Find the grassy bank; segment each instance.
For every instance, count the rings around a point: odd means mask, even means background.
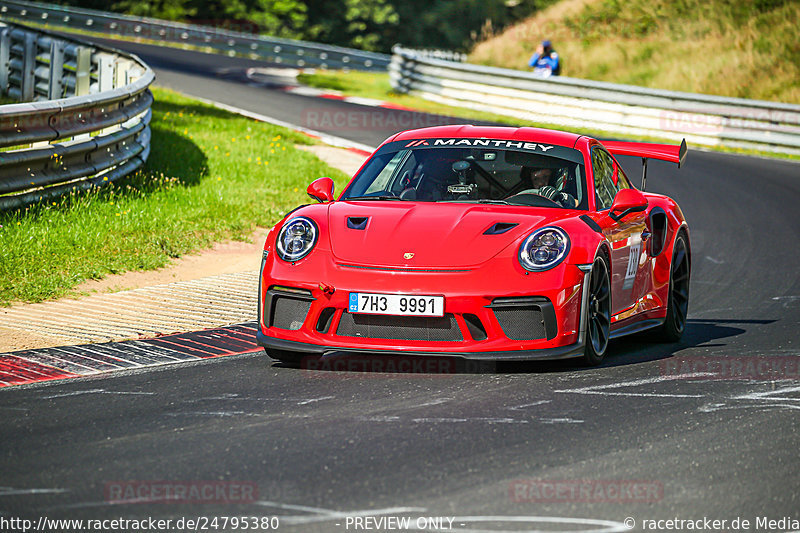
[[[165,90],[154,89],[151,153],[144,169],[133,176],[93,192],[66,196],[59,200],[20,211],[0,213],[0,306],[15,301],[34,302],[64,296],[81,282],[114,273],[160,268],[179,256],[205,248],[218,240],[247,238],[257,226],[269,226],[298,204],[310,202],[304,188],[316,177],[328,175],[335,179],[338,191],[349,178],[307,152],[293,148],[295,143],[306,144],[311,140],[290,130],[244,118]]]
[[[761,0],[754,2],[742,2],[738,0],[595,0],[563,0],[557,4],[477,45],[470,55],[470,62],[526,70],[528,60],[541,40],[550,38],[563,60],[562,74],[566,76],[658,88],[734,97],[769,100],[800,104],[800,40],[797,35],[800,24],[800,2],[789,0]]]

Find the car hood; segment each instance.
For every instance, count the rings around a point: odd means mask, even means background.
[[[498,254],[524,234],[539,226],[564,217],[564,211],[555,209],[456,203],[428,203],[401,201],[344,201],[328,204],[328,227],[331,249],[336,260],[348,264],[418,268],[459,268],[482,264]]]

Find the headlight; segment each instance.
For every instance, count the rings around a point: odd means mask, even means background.
[[[524,240],[519,250],[519,260],[524,269],[531,271],[543,271],[555,267],[565,258],[569,250],[570,244],[568,235],[561,229],[557,227],[547,227],[537,230]]]
[[[277,255],[283,260],[289,262],[294,262],[306,256],[313,248],[316,243],[318,234],[317,226],[311,219],[304,217],[296,217],[289,220],[281,229],[278,234],[276,241],[276,247]]]

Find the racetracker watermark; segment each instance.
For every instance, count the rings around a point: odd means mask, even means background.
[[[130,480],[128,481],[111,481],[106,483],[104,489],[104,497],[106,502],[116,504],[148,503],[231,504],[252,503],[258,500],[258,486],[255,482],[239,481],[153,481]]]
[[[133,532],[137,533],[162,531],[169,532],[228,531],[238,531],[242,530],[263,531],[279,530],[280,526],[280,517],[276,516],[245,515],[229,516],[194,516],[188,517],[179,517],[164,519],[150,516],[141,518],[122,518],[84,519],[39,517],[35,520],[25,518],[0,516],[0,531],[26,533],[32,531],[44,532],[49,531],[68,531],[73,532],[94,531]]]
[[[678,517],[663,519],[642,518],[638,520],[630,515],[622,522],[627,529],[633,529],[637,527],[643,531],[724,531],[728,532],[735,531],[800,531],[800,521],[795,517],[788,516],[780,517],[756,516],[750,517],[720,518],[707,516],[692,518]]]
[[[800,357],[794,356],[745,356],[715,357],[700,357],[672,358],[660,361],[660,375],[682,379],[705,380],[777,380],[781,379],[800,380]]]
[[[529,479],[512,481],[509,485],[509,497],[513,502],[522,503],[647,503],[662,501],[664,492],[663,485],[660,481],[633,480],[606,480],[596,479],[556,480]]]
[[[388,110],[380,107],[346,110],[333,110],[321,107],[306,108],[302,113],[300,125],[306,128],[317,130],[335,129],[339,131],[397,131],[420,128],[446,125],[461,124],[464,120],[455,118],[410,111]]]
[[[437,357],[367,354],[359,355],[350,355],[315,357],[310,356],[302,358],[300,366],[307,377],[329,377],[339,375],[345,372],[357,372],[376,377],[384,377],[388,374],[395,375],[444,376],[468,373],[495,373],[496,365],[490,361],[478,361],[466,360],[455,357]]]
[[[757,123],[769,122],[772,130],[784,128],[788,134],[792,129],[790,125],[780,126],[790,121],[797,121],[796,113],[767,109],[761,109],[743,110],[739,108],[714,106],[690,112],[667,110],[661,111],[659,116],[660,128],[664,130],[698,134],[720,134],[725,131],[745,129],[753,129]]]

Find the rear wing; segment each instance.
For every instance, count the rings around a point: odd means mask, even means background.
[[[609,141],[602,143],[609,152],[615,155],[637,156],[642,158],[643,169],[642,180],[642,190],[644,190],[646,182],[647,162],[648,159],[658,159],[678,164],[679,169],[683,164],[687,153],[687,146],[684,138],[679,146],[675,145],[637,142]]]

